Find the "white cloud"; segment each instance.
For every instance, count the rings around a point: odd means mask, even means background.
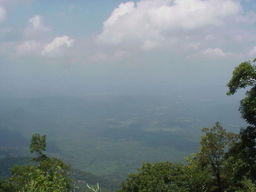
[[[45,26],[43,21],[43,17],[39,15],[35,15],[35,16],[29,19],[29,23],[31,28],[35,31],[49,31],[49,28]]]
[[[126,3],[121,3],[118,8],[113,11],[111,16],[105,21],[104,26],[106,26],[106,27],[114,25],[119,19],[119,18],[128,14],[134,11],[135,9],[135,3],[133,2],[128,2]]]
[[[119,5],[112,13],[110,17],[104,22],[103,31],[98,37],[99,42],[106,43],[112,45],[127,44],[134,43],[139,43],[143,49],[152,48],[159,44],[167,39],[172,37],[173,33],[178,34],[183,32],[181,31],[188,31],[198,29],[202,27],[214,25],[214,26],[223,24],[229,18],[238,15],[242,9],[237,0],[141,0],[137,2],[130,1]]]
[[[229,55],[229,54],[225,52],[220,48],[210,48],[206,49],[204,52],[203,50],[203,54],[208,56],[215,57],[224,57]]]
[[[0,6],[0,22],[3,22],[5,20],[6,16],[6,12],[5,8],[4,8]]]
[[[74,39],[73,39],[68,36],[59,36],[61,37],[56,37],[53,41],[46,45],[44,47],[42,51],[43,56],[44,55],[51,54],[49,55],[58,53],[61,49],[66,48],[70,48],[72,47],[74,43]]]
[[[36,56],[45,55],[52,55],[57,56],[62,54],[64,50],[73,46],[74,42],[74,40],[67,36],[60,36],[62,37],[57,37],[53,39],[50,43],[46,44],[46,43],[42,41],[32,40],[28,40],[21,43],[15,46],[16,53],[19,55],[27,56],[31,56],[36,55]]]
[[[36,54],[40,52],[41,47],[41,43],[37,41],[33,40],[28,40],[30,41],[26,41],[20,44],[16,47],[17,53],[23,55],[32,54],[36,53]]]

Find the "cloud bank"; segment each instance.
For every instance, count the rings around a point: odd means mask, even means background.
[[[176,58],[185,57],[189,58],[200,57],[207,57],[211,58],[216,57],[223,59],[232,56],[234,57],[244,55],[245,57],[252,56],[256,53],[253,42],[256,37],[255,32],[255,28],[251,27],[256,21],[256,13],[252,10],[246,12],[240,0],[137,0],[122,3],[115,7],[111,13],[102,24],[102,28],[101,32],[92,37],[75,36],[72,31],[68,35],[66,31],[56,29],[53,23],[49,24],[44,20],[43,13],[33,15],[27,18],[27,22],[22,30],[23,34],[18,37],[16,41],[10,41],[7,45],[9,47],[13,46],[18,56],[55,56],[55,58],[71,57],[69,59],[87,63],[96,62],[110,62],[127,58],[137,57],[140,55],[151,53],[158,57],[158,54],[163,52]],[[5,9],[1,12],[1,0],[0,1],[0,22],[4,20],[6,16]]]
[[[112,13],[108,19],[104,23],[102,33],[98,36],[98,40],[103,43],[114,45],[118,45],[123,43],[140,42],[144,48],[153,48],[159,43],[171,37],[173,33],[177,34],[183,31],[190,31],[208,26],[218,26],[224,24],[226,20],[239,14],[242,8],[239,2],[234,0],[156,0],[141,0],[137,2],[130,1],[125,3],[121,3]]]

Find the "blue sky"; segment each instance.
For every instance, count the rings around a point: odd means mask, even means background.
[[[43,0],[0,0],[0,85],[3,95],[68,95],[72,93],[77,96],[81,95],[99,93],[138,93],[142,94],[155,93],[169,93],[173,90],[192,89],[191,87],[211,88],[212,92],[225,93],[225,85],[234,67],[242,61],[256,57],[256,0],[139,0],[135,1],[115,0]]]
[[[7,23],[14,26],[23,27],[26,23],[28,19],[35,15],[42,15],[49,25],[53,26],[56,31],[60,32],[64,31],[76,35],[87,35],[99,31],[105,19],[111,14],[112,10],[122,2],[117,0],[116,1],[106,0],[97,1],[81,0],[58,0],[54,1],[48,0],[43,1],[35,0],[33,1],[23,1],[23,3],[16,3],[9,8],[9,15],[7,19]]]

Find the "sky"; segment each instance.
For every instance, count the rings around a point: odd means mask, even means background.
[[[233,68],[243,61],[251,60],[256,57],[256,0],[138,0],[134,1],[116,0],[24,0],[0,0],[0,88],[2,96],[29,96],[80,96],[98,94],[171,94],[184,95],[224,96],[226,91],[226,84],[232,73]]]

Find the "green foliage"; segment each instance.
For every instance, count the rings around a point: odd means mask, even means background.
[[[0,179],[0,192],[12,192],[16,189],[14,187],[10,182],[6,181],[1,181]]]
[[[201,138],[201,149],[197,156],[198,156],[198,160],[201,165],[203,169],[208,169],[211,171],[213,180],[213,186],[217,186],[216,187],[219,192],[224,191],[224,184],[226,177],[225,162],[226,160],[225,155],[228,149],[237,141],[238,137],[238,135],[231,133],[226,132],[226,130],[221,126],[219,122],[217,122],[214,126],[214,127],[210,129],[208,128],[204,128],[203,131],[204,135]],[[216,189],[212,190],[215,191]]]
[[[229,91],[228,94],[232,95],[239,89],[248,87],[252,87],[246,92],[246,97],[241,100],[240,107],[240,111],[243,118],[252,126],[249,126],[245,129],[241,129],[240,134],[240,139],[237,143],[233,145],[228,154],[227,154],[229,161],[236,165],[236,168],[233,167],[229,170],[233,173],[233,177],[232,184],[234,185],[241,186],[241,181],[243,177],[246,177],[255,183],[256,183],[256,164],[255,166],[256,158],[256,66],[252,62],[248,61],[240,64],[233,72],[233,76],[228,84]],[[255,62],[256,60],[252,61]]]
[[[163,192],[161,191],[170,192],[186,192],[187,190],[185,182],[186,182],[184,171],[184,167],[183,165],[168,163],[170,162],[164,162],[162,163],[153,163],[155,164],[146,163],[143,165],[141,169],[139,169],[137,173],[129,175],[127,180],[122,184],[122,189],[118,192]]]
[[[22,192],[38,192],[36,191],[43,192],[49,191],[58,192],[68,192],[69,190],[67,179],[64,175],[64,172],[61,166],[55,166],[54,173],[52,169],[52,173],[47,173],[41,169],[33,166],[25,166],[23,167],[15,167],[13,170],[13,174],[10,180],[14,186],[16,186],[17,190],[21,191]]]
[[[254,65],[249,61],[241,63],[238,67],[237,67],[234,69],[232,78],[231,79],[227,85],[229,89],[230,90],[226,93],[229,95],[232,95],[236,93],[237,90],[241,88],[245,88],[249,86],[254,86],[256,82],[256,69]]]
[[[37,134],[33,134],[32,137],[30,147],[30,152],[32,153],[36,153],[37,157],[32,160],[39,162],[42,161],[48,157],[43,153],[46,151],[46,137],[45,135],[41,136],[42,135],[35,133]]]
[[[243,181],[243,184],[245,188],[245,191],[250,192],[256,192],[256,185],[250,180],[247,179]]]
[[[226,132],[226,130],[221,126],[219,122],[218,122],[211,128],[204,128],[203,131],[204,135],[201,138],[201,149],[199,153],[200,162],[204,165],[204,164],[208,164],[214,166],[211,168],[217,168],[221,165],[224,160],[225,152],[227,151],[228,147],[232,145],[236,140],[238,137],[238,135],[231,133]]]
[[[244,167],[243,161],[237,162],[235,159],[227,158],[227,153],[230,147],[237,143],[239,138],[237,134],[227,132],[218,122],[211,128],[203,128],[203,135],[201,138],[201,147],[199,152],[187,158],[187,163],[183,165],[181,164],[173,164],[168,162],[151,164],[149,163],[143,165],[141,169],[139,169],[137,173],[129,175],[128,179],[123,183],[120,192],[155,192],[159,191],[170,192],[217,192],[232,191],[243,189],[242,179],[239,186],[232,183],[234,177],[232,169],[233,167],[237,171],[239,167]]]
[[[242,116],[248,123],[253,125],[256,126],[256,93],[256,88],[255,86],[248,91],[247,90],[246,96],[245,98],[241,100],[240,105],[240,111],[242,115]]]
[[[157,163],[145,163],[135,174],[130,174],[125,182],[123,182],[122,186],[119,192],[166,192],[208,192],[213,189],[212,176],[212,172],[208,169],[203,169],[200,162],[198,160],[198,154],[197,154],[187,158],[187,164],[184,165],[180,164],[175,164],[167,162]]]
[[[210,170],[209,172],[209,169],[204,168],[203,169],[201,164],[198,160],[198,154],[194,154],[186,159],[187,163],[185,166],[185,176],[187,184],[188,188],[187,186],[189,192],[203,192],[210,191],[210,190],[212,186],[212,175]]]
[[[33,160],[35,165],[15,166],[12,170],[11,176],[9,180],[9,184],[14,190],[11,192],[50,192],[48,191],[55,192],[68,192],[70,189],[70,180],[68,176],[68,171],[69,167],[65,163],[60,160],[56,158],[52,158],[43,153],[46,149],[46,136],[42,136],[38,134],[34,134],[32,137],[30,148],[31,153],[36,153],[36,157]]]
[[[256,148],[255,150],[256,142],[256,128],[253,126],[249,126],[245,129],[242,129],[240,133],[240,140],[232,146],[227,154],[226,153],[227,160],[229,163],[229,172],[232,173],[232,177],[228,177],[233,180],[233,185],[241,185],[241,183],[236,182],[238,181],[242,181],[243,177],[246,177],[252,180],[252,181],[256,181],[256,174],[255,176],[256,168]]]
[[[248,61],[249,62],[244,62],[234,69],[232,78],[231,79],[227,85],[229,89],[227,93],[228,95],[232,95],[236,93],[237,90],[242,88],[251,87],[251,89],[247,91],[246,96],[245,98],[241,100],[240,111],[243,117],[249,124],[256,125],[256,73],[256,67],[252,62]]]

